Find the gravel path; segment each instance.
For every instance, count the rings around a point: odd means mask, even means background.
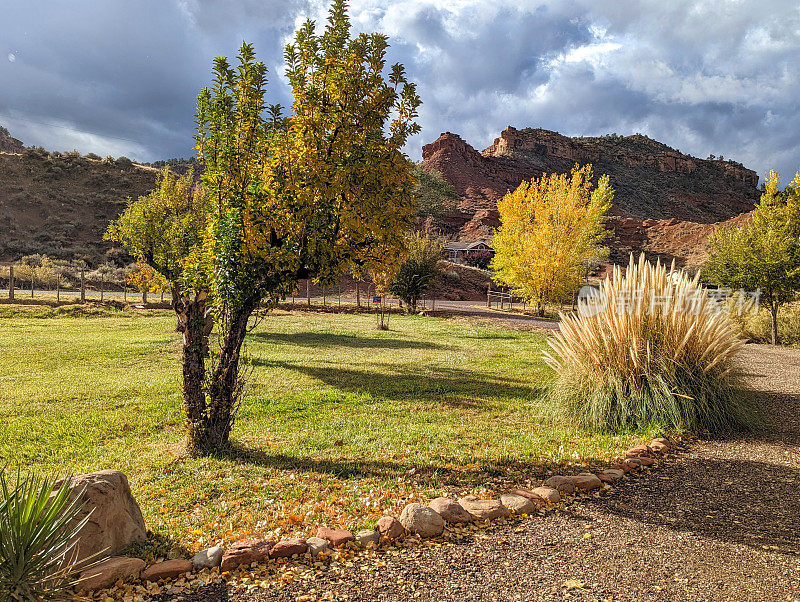
[[[716,441],[697,441],[653,473],[627,480],[624,486],[600,497],[579,499],[565,511],[502,526],[462,543],[404,549],[399,556],[380,555],[386,566],[375,566],[376,557],[357,561],[342,570],[327,570],[310,581],[274,589],[239,590],[220,587],[202,592],[199,600],[404,600],[800,600],[800,350],[748,345],[742,355],[749,383],[761,393],[769,413],[769,428],[759,435]]]
[[[434,315],[441,316],[456,316],[489,320],[500,325],[513,328],[532,329],[547,331],[558,329],[559,325],[558,320],[536,317],[531,315],[501,310],[494,308],[487,308],[485,303],[474,301],[454,301],[443,300],[436,301]]]

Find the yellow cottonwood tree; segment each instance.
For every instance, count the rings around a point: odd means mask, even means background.
[[[492,264],[497,282],[510,286],[514,293],[537,304],[541,315],[545,304],[560,301],[574,292],[580,282],[581,275],[586,263],[608,253],[601,244],[607,233],[604,227],[605,215],[610,207],[614,192],[606,174],[600,177],[595,188],[592,184],[593,172],[591,164],[580,167],[576,165],[569,174],[544,174],[541,178],[522,183],[515,191],[507,193],[497,204],[502,224],[495,233],[493,244],[495,255]]]

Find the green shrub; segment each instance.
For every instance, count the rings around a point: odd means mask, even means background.
[[[453,283],[457,283],[461,281],[461,277],[459,273],[455,270],[451,270],[444,271],[444,276],[449,282]]]
[[[0,471],[0,600],[24,601],[66,599],[71,598],[71,589],[76,581],[76,551],[73,539],[89,518],[73,523],[82,506],[78,503],[79,495],[71,500],[68,479],[55,489],[56,481],[53,477],[23,476],[18,472],[12,484],[4,471]]]
[[[438,274],[438,262],[442,253],[442,244],[428,237],[415,233],[409,237],[407,242],[408,256],[400,266],[389,287],[389,291],[402,299],[409,311],[416,311],[417,302],[430,288]]]
[[[767,344],[771,343],[771,316],[767,309],[761,308],[757,314],[745,313],[740,316],[734,314],[734,320],[739,328],[742,336],[748,341]],[[785,305],[778,316],[778,331],[782,345],[800,346],[800,303]]]
[[[562,315],[561,331],[550,340],[551,352],[545,352],[545,359],[559,374],[550,395],[555,409],[575,418],[583,425],[604,430],[617,431],[648,427],[686,431],[725,431],[756,426],[758,413],[751,397],[741,388],[734,358],[743,343],[726,311],[716,311],[705,289],[681,271],[673,281],[672,270],[645,262],[643,255],[637,265],[632,258],[625,274],[618,266],[600,286],[602,302],[595,306],[595,311],[582,311],[577,315]]]

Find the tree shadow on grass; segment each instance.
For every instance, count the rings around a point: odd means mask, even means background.
[[[411,349],[428,349],[445,350],[451,347],[430,342],[396,338],[368,337],[353,335],[340,334],[309,331],[310,332],[288,333],[256,332],[249,336],[260,341],[308,347],[323,348],[340,347],[344,348]]]
[[[335,364],[307,365],[284,361],[268,361],[254,358],[253,365],[296,371],[341,391],[355,393],[367,393],[372,396],[397,401],[414,399],[424,404],[438,404],[452,408],[478,408],[511,401],[531,401],[542,396],[546,390],[545,386],[521,380],[489,375],[475,371],[446,367],[427,368],[423,367],[410,367],[398,364],[380,365],[380,372],[354,369]]]
[[[435,461],[419,462],[372,458],[317,458],[301,455],[267,451],[263,449],[246,447],[234,442],[224,457],[233,462],[292,472],[328,474],[342,480],[374,478],[395,480],[399,478],[424,486],[433,485],[459,488],[485,483],[487,478],[504,477],[511,471],[518,471],[534,478],[543,478],[551,466],[546,463],[503,459],[463,465],[463,458],[439,457]]]

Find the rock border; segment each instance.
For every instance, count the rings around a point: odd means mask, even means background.
[[[81,575],[84,580],[77,589],[83,594],[104,599],[121,589],[132,597],[164,594],[184,594],[196,587],[222,583],[234,586],[267,587],[269,583],[258,579],[258,570],[273,565],[299,564],[301,560],[310,561],[314,570],[325,569],[325,561],[336,562],[343,561],[357,553],[392,547],[414,547],[426,541],[436,542],[443,537],[458,540],[466,537],[465,532],[491,528],[493,524],[544,513],[549,509],[557,509],[579,497],[610,489],[630,473],[642,474],[645,469],[656,466],[666,454],[676,449],[677,444],[661,437],[630,449],[611,467],[595,473],[586,472],[575,475],[552,475],[532,489],[520,486],[512,488],[495,498],[480,498],[467,494],[457,500],[449,497],[436,498],[427,505],[415,502],[406,505],[399,517],[386,515],[379,519],[375,530],[363,529],[354,533],[345,529],[320,527],[315,536],[306,539],[290,537],[276,541],[257,539],[235,542],[226,550],[216,546],[197,552],[192,559],[176,559],[162,560],[148,566],[139,558],[111,557]]]

